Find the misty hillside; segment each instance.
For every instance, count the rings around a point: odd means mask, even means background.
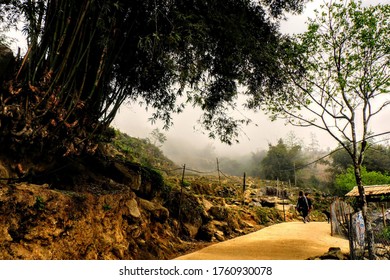
[[[233,154],[218,152],[215,147],[211,143],[193,146],[190,142],[176,139],[168,141],[162,144],[160,148],[168,158],[181,167],[185,164],[187,168],[198,171],[198,174],[215,174],[219,171],[223,174],[242,177],[244,173],[248,176],[256,177],[266,180],[277,180],[289,182],[293,185],[318,188],[326,192],[332,192],[334,174],[332,174],[332,159],[326,156],[331,152],[321,150],[315,137],[313,136],[312,142],[307,145],[304,144],[303,140],[295,136],[292,131],[284,138],[280,138],[277,143],[270,143],[268,148],[259,149],[251,152],[245,151],[240,154],[237,153]]]

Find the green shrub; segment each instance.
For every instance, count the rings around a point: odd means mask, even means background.
[[[104,204],[103,206],[103,210],[106,211],[108,211],[112,209],[112,207],[108,204]]]
[[[388,226],[384,228],[381,233],[381,237],[385,239],[390,240],[390,226]]]
[[[339,193],[340,194],[344,194],[350,191],[356,184],[356,180],[353,167],[349,167],[345,173],[336,176],[335,181],[335,185]],[[362,167],[361,173],[362,179],[364,185],[371,185],[390,184],[390,176],[376,171],[367,171],[365,167]]]
[[[36,199],[34,206],[35,209],[39,211],[43,211],[45,208],[45,203],[43,198],[39,196],[37,196]]]

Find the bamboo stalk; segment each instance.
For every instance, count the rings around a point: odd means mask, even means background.
[[[77,37],[77,33],[78,35],[81,28],[87,13],[89,7],[90,1],[87,1],[86,5],[82,9],[82,11],[77,21],[76,22],[77,24],[75,30],[72,35],[73,35],[70,43],[67,47],[67,49],[58,72],[57,72],[55,80],[54,79],[53,84],[56,84],[64,72],[66,67],[68,63],[68,60],[73,49],[74,44]]]

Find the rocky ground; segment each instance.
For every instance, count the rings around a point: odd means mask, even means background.
[[[171,259],[208,245],[252,232],[272,224],[299,219],[292,207],[295,203],[297,190],[284,185],[248,178],[244,190],[241,178],[226,176],[220,181],[217,176],[204,176],[186,175],[184,183],[179,174],[168,175],[122,159],[116,155],[103,160],[92,158],[62,164],[61,168],[53,167],[60,171],[44,176],[36,175],[35,183],[0,180],[0,259]],[[325,221],[326,218],[319,209],[312,214],[312,220]],[[10,173],[10,168],[3,164],[2,171]],[[314,197],[319,201],[322,197],[318,194]]]

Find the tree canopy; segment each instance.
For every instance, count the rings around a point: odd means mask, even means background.
[[[262,174],[266,179],[288,181],[295,182],[296,171],[296,167],[304,165],[304,160],[301,151],[302,146],[298,145],[289,146],[284,143],[283,139],[279,139],[277,145],[269,145],[269,149],[266,155],[261,162],[261,166]]]
[[[246,85],[248,96],[272,96],[275,90],[284,86],[285,79],[278,60],[281,37],[278,30],[278,22],[285,12],[300,12],[305,0],[280,1],[276,0],[253,1],[247,0],[218,0],[214,1],[198,0],[185,1],[175,0],[134,0],[130,1],[114,0],[105,1],[93,0],[5,0],[0,3],[0,22],[9,26],[23,20],[28,46],[26,56],[18,58],[12,79],[3,81],[0,94],[1,141],[14,152],[21,147],[40,147],[66,155],[79,154],[85,151],[93,152],[96,148],[96,137],[110,124],[121,104],[126,101],[143,102],[146,106],[157,109],[152,118],[163,120],[168,127],[171,123],[171,114],[182,111],[186,102],[203,109],[202,123],[210,132],[210,137],[218,137],[221,141],[232,143],[243,120],[234,119],[226,114],[227,109],[235,106],[239,86]]]

